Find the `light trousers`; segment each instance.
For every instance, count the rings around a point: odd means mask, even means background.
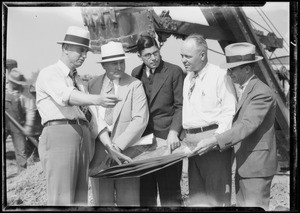
[[[46,176],[47,194],[47,205],[52,206],[87,205],[88,201],[88,176],[89,154],[90,133],[87,127],[83,125],[55,125],[51,126],[48,126],[43,129],[39,144],[39,156]]]

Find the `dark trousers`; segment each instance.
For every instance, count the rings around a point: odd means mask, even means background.
[[[26,139],[22,133],[18,131],[15,132],[13,131],[10,132],[11,135],[14,148],[15,151],[16,161],[18,168],[18,172],[19,172],[24,169],[27,168],[27,162],[26,145]]]
[[[214,150],[204,154],[200,156],[198,155],[189,158],[188,170],[189,186],[189,205],[194,206],[230,206],[231,202],[231,180],[232,182],[231,173],[232,175],[231,168],[232,151],[233,150],[229,149],[222,152],[218,150]],[[213,130],[195,134],[188,134],[184,140],[185,141],[191,143],[197,143],[203,139],[212,136],[215,131]]]
[[[182,161],[158,171],[141,177],[140,180],[140,205],[142,206],[153,207],[157,206],[157,192],[159,192],[160,201],[162,206],[182,206],[182,199],[180,183],[181,179],[182,171]]]

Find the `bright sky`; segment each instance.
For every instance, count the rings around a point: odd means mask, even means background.
[[[7,30],[7,42],[6,53],[8,58],[17,60],[19,69],[24,73],[25,77],[30,78],[32,72],[34,72],[56,62],[59,58],[61,54],[61,46],[55,42],[63,40],[67,28],[72,25],[77,26],[84,27],[82,18],[79,7],[8,7]],[[289,43],[289,2],[269,2],[261,9],[268,17],[281,35],[279,35],[275,29],[270,30],[271,24],[267,25],[254,7],[250,7],[244,8],[246,15],[264,27],[254,26],[263,31],[267,34],[265,29],[272,31],[279,37],[283,36],[286,42]],[[207,23],[199,7],[180,7],[154,7],[155,12],[159,15],[164,10],[169,10],[172,19],[203,24]],[[170,37],[161,49],[161,53],[164,60],[178,65],[183,68],[180,55],[180,50],[181,40]],[[78,69],[80,75],[90,74],[93,75],[99,75],[104,72],[100,64],[96,63],[101,59],[100,55],[89,53],[85,63]],[[134,54],[128,54],[129,57],[126,61],[126,72],[130,74],[133,68],[141,64],[141,60]],[[210,51],[208,56],[210,62],[218,65],[224,62],[225,58],[220,55]],[[209,48],[219,52],[222,52],[217,41],[208,40]],[[276,50],[277,56],[286,55],[290,54],[286,50]],[[289,51],[289,47],[285,44],[286,49]]]

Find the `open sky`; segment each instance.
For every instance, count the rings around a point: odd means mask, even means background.
[[[24,73],[25,77],[30,78],[32,73],[47,66],[56,62],[60,56],[62,47],[55,42],[63,40],[66,31],[69,26],[77,26],[84,27],[82,18],[79,7],[70,6],[68,7],[36,7],[28,6],[24,7],[20,5],[18,6],[11,6],[7,7],[7,23],[4,23],[7,30],[7,41],[5,50],[8,58],[17,60],[19,69]],[[281,49],[275,52],[277,56],[289,55],[289,36],[290,26],[289,21],[290,15],[289,6],[289,2],[268,2],[265,6],[260,8],[268,17],[273,22],[266,24],[257,11],[259,8],[249,7],[243,7],[246,15],[262,26],[254,25],[257,29],[262,30],[265,34],[269,33],[265,30],[274,31],[277,36],[285,39],[285,49]],[[169,10],[172,19],[197,23],[208,25],[199,7],[191,6],[177,6],[175,7],[153,7],[158,16],[164,10]],[[181,40],[170,37],[161,49],[161,53],[164,60],[178,65],[183,68],[180,55],[180,50]],[[101,59],[100,55],[89,53],[85,63],[78,69],[80,75],[90,74],[91,75],[99,75],[104,72],[100,64],[96,63]],[[130,74],[133,68],[142,62],[135,54],[128,54],[128,59],[126,59],[126,72]],[[208,56],[210,62],[218,65],[225,61],[225,57],[210,51]],[[217,41],[208,40],[209,48],[219,52],[222,52]],[[276,32],[279,31],[280,35]]]

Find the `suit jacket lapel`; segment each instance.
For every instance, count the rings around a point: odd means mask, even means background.
[[[252,78],[246,87],[244,92],[243,93],[241,98],[239,102],[238,100],[236,112],[238,112],[240,108],[246,99],[247,99],[248,95],[252,90],[257,81],[257,77],[256,76]]]
[[[163,85],[168,76],[166,70],[167,72],[167,68],[163,66],[164,62],[162,61],[157,69],[156,69],[153,81],[152,90],[150,100],[150,105],[156,95]]]
[[[129,89],[127,83],[126,77],[125,77],[121,79],[120,78],[119,85],[117,95],[120,100],[121,98],[121,101],[120,101],[115,105],[113,115],[113,123],[115,123],[117,119],[118,118],[122,108],[126,100],[127,96],[129,92]]]

